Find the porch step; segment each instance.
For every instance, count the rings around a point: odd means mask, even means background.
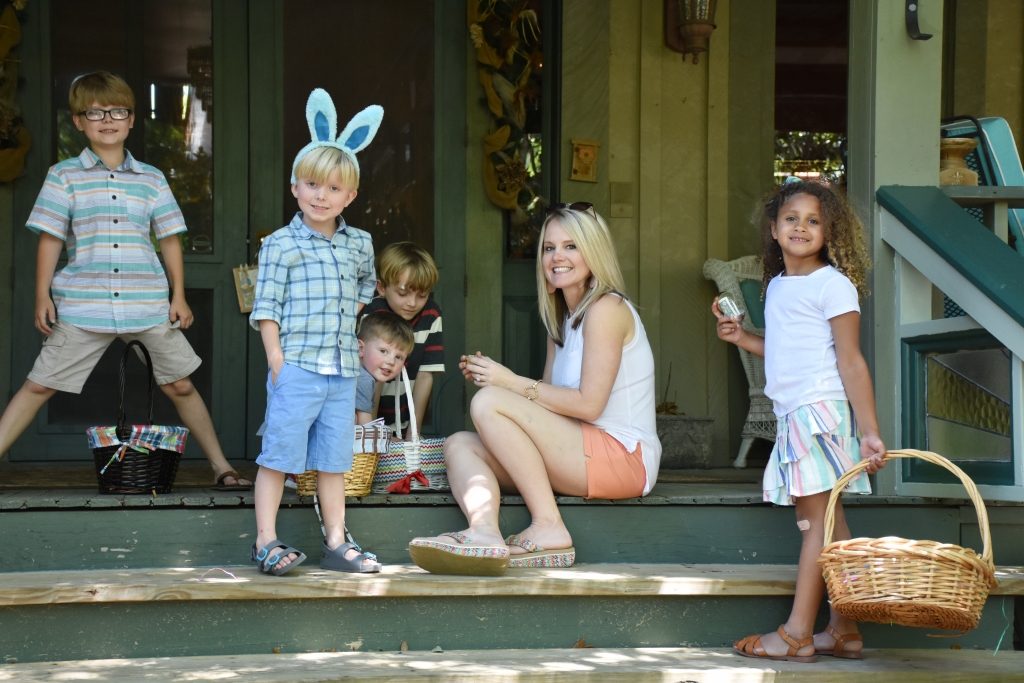
[[[565,569],[513,569],[498,577],[436,575],[412,565],[389,565],[378,574],[361,575],[319,570],[314,556],[302,567],[284,576],[272,577],[260,574],[254,565],[217,567],[22,572],[0,573],[0,607],[86,603],[147,603],[161,601],[332,600],[366,598],[509,597],[615,596],[619,597],[726,596],[793,596],[797,568],[792,565],[746,565],[627,564],[621,563],[581,564]],[[991,596],[1024,596],[1024,566],[997,567],[998,586],[991,592]]]
[[[115,680],[126,683],[160,680],[217,681],[238,680],[250,683],[300,683],[408,681],[438,681],[459,683],[509,681],[520,683],[546,682],[628,683],[726,683],[777,680],[812,683],[848,683],[898,680],[902,683],[927,683],[962,681],[977,683],[1024,681],[1024,653],[957,650],[866,650],[865,660],[855,661],[820,657],[817,662],[805,664],[756,660],[741,657],[726,649],[670,648],[592,649],[582,648],[563,649],[373,653],[343,652],[95,660],[0,665],[0,678],[28,683],[61,680]]]
[[[6,551],[0,572],[77,569],[117,569],[137,567],[201,567],[237,564],[246,560],[253,537],[254,517],[251,493],[235,494],[198,491],[154,496],[98,496],[93,490],[33,491],[0,491],[0,533]],[[721,564],[789,564],[799,555],[800,539],[791,509],[761,504],[757,485],[661,483],[645,498],[611,502],[559,496],[560,511],[572,533],[579,563],[638,562]],[[407,543],[412,538],[465,527],[465,520],[451,495],[433,493],[404,496],[374,495],[347,501],[347,524],[361,544],[387,564],[408,563]],[[854,497],[846,505],[847,517],[856,535],[873,537],[889,535],[951,542],[981,550],[974,507],[965,501],[912,498]],[[992,504],[988,508],[996,560],[1004,564],[1024,564],[1024,546],[1019,541],[1024,530],[1020,506]],[[281,538],[309,553],[320,545],[320,530],[310,503],[289,493],[284,499],[276,527]],[[507,534],[529,525],[529,513],[518,496],[504,496],[500,523]]]
[[[794,589],[795,567],[773,565],[584,564],[568,569],[514,570],[501,577],[434,576],[412,566],[389,566],[379,575],[359,576],[320,571],[312,557],[309,564],[283,577],[262,576],[251,566],[0,573],[0,655],[23,662],[89,659],[360,651],[393,652],[406,645],[411,651],[558,648],[580,643],[597,647],[723,647],[754,629],[769,630],[786,618]],[[1000,567],[999,582],[976,630],[954,638],[932,639],[926,630],[864,624],[866,642],[891,648],[1012,648],[1014,604],[1024,593],[1024,567]]]

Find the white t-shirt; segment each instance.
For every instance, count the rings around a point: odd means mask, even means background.
[[[856,288],[845,276],[829,264],[806,276],[777,276],[770,281],[766,294],[765,313],[765,347],[766,395],[773,400],[775,416],[781,418],[801,406],[824,400],[846,400],[847,396],[839,373],[830,319],[852,311],[860,312]]]
[[[622,300],[629,308],[634,320],[633,338],[623,347],[619,368],[604,411],[593,423],[622,444],[628,452],[634,451],[638,443],[643,447],[641,453],[647,478],[642,495],[648,494],[656,482],[662,449],[656,431],[654,359],[644,327],[635,309],[628,300]],[[572,329],[568,319],[563,326],[564,343],[562,347],[556,346],[552,367],[551,385],[578,389],[580,385],[584,345],[583,331],[587,323],[586,319],[578,328]]]

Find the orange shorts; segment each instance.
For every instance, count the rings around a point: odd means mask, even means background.
[[[616,439],[596,426],[585,422],[581,424],[583,436],[583,448],[586,459],[587,483],[587,498],[620,499],[638,497],[642,495],[646,482],[646,473],[641,454],[641,446],[638,442],[636,449],[631,453]]]

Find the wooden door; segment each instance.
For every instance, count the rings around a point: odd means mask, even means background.
[[[64,0],[39,3],[38,22],[26,38],[38,47],[40,60],[26,97],[30,108],[37,108],[33,169],[43,169],[61,158],[77,154],[86,142],[71,124],[67,101],[68,86],[76,75],[101,68],[123,75],[136,95],[136,124],[126,146],[138,159],[162,168],[184,213],[189,230],[184,238],[187,296],[197,322],[185,334],[204,363],[192,378],[208,405],[226,455],[231,459],[244,458],[246,325],[236,303],[231,267],[245,261],[247,198],[247,108],[245,79],[236,76],[246,71],[246,4],[219,0],[183,0],[171,4],[158,0],[114,0],[97,13],[95,6]],[[116,417],[120,342],[114,343],[101,360],[80,395],[57,393],[11,450],[12,460],[74,460],[90,458],[83,431],[92,424],[110,424]],[[13,354],[12,380],[16,387],[27,374],[39,352],[40,335],[32,328],[36,237],[23,227],[15,231]],[[18,206],[26,217],[44,175],[38,171],[18,185]],[[154,421],[179,423],[172,404],[158,391]],[[140,419],[140,392],[129,396],[129,419]],[[140,367],[134,367],[129,384],[141,387],[144,381]],[[202,457],[197,447],[190,446],[185,457]]]

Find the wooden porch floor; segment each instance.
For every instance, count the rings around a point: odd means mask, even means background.
[[[96,483],[94,467],[91,462],[71,463],[67,462],[47,463],[13,463],[6,461],[0,463],[0,489],[93,488]],[[729,467],[714,469],[663,470],[659,474],[659,483],[720,484],[738,483],[746,484],[759,482],[762,472],[761,467],[738,469]],[[210,488],[212,478],[211,471],[205,461],[185,461],[180,464],[175,481],[175,488]],[[255,477],[258,467],[254,462],[234,463],[242,476],[251,479]]]
[[[52,507],[59,500],[59,507],[131,507],[138,506],[171,507],[183,505],[224,506],[234,507],[253,503],[253,491],[217,491],[212,488],[212,473],[205,461],[187,461],[180,464],[172,493],[156,495],[105,495],[97,492],[95,471],[92,463],[0,463],[0,509],[30,509]],[[647,497],[623,502],[647,504],[687,503],[694,504],[747,504],[760,502],[761,468],[729,469],[662,470],[655,490]],[[446,493],[423,493],[410,496],[374,494],[358,499],[350,499],[349,505],[400,504],[406,502],[454,503]],[[258,468],[254,463],[235,464],[243,477],[254,479]],[[584,499],[562,496],[560,503],[582,503]],[[286,497],[302,502],[293,490],[286,490]],[[519,501],[517,496],[505,496],[507,502]],[[612,503],[594,500],[591,504]]]
[[[122,495],[100,494],[97,490],[94,466],[89,462],[17,463],[0,462],[0,510],[69,508],[168,507],[227,507],[250,506],[254,503],[252,491],[217,491],[212,488],[212,474],[205,461],[187,461],[180,464],[172,493],[149,495]],[[565,496],[558,497],[558,503],[566,505],[763,505],[761,490],[762,466],[756,464],[744,469],[731,468],[662,470],[656,486],[647,497],[615,501]],[[374,494],[348,500],[348,506],[377,506],[412,504],[457,505],[447,492],[425,492],[408,495]],[[870,495],[844,497],[844,505],[910,504],[955,504],[963,500],[957,499]],[[300,498],[291,488],[285,491],[285,502],[294,505],[312,504],[312,498]],[[254,463],[234,463],[243,477],[254,479],[258,468]],[[505,495],[503,502],[521,506],[519,496]],[[992,505],[1017,507],[1013,504],[997,503]]]

